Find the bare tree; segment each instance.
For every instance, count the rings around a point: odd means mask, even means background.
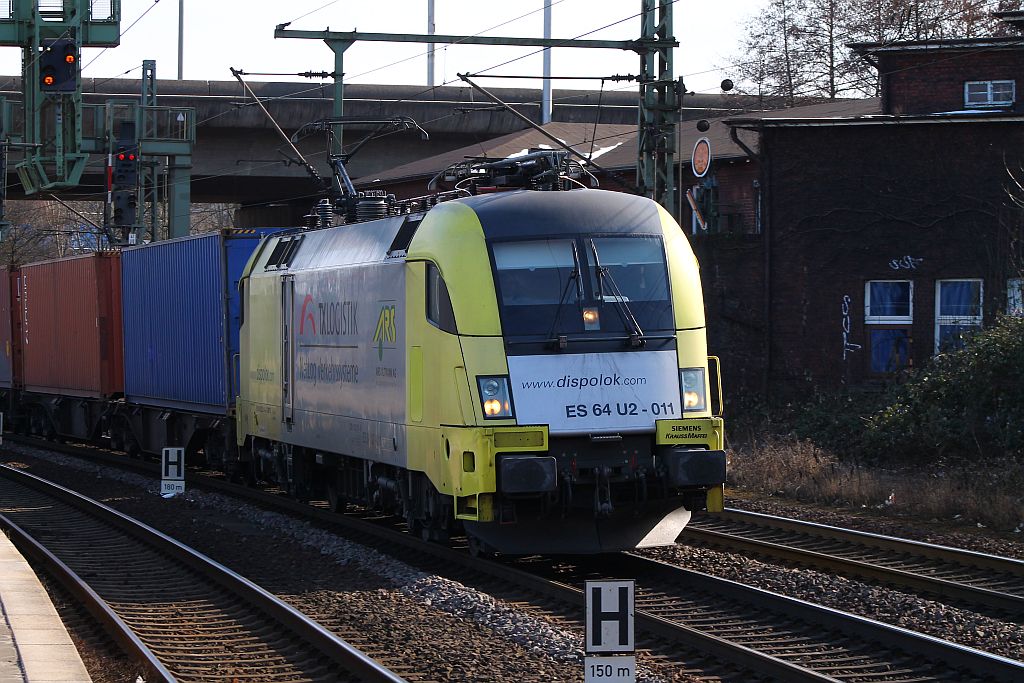
[[[802,38],[802,28],[798,21],[804,10],[804,0],[770,0],[760,13],[750,18],[746,24],[747,36],[740,45],[745,56],[740,59],[739,74],[744,81],[752,82],[761,97],[782,97],[787,106],[792,106],[797,90],[803,87],[803,76],[807,70],[803,64],[801,48]]]
[[[105,242],[89,222],[101,214],[100,204],[96,202],[72,202],[65,206],[56,201],[38,200],[7,201],[5,213],[10,224],[0,239],[0,265],[15,266],[36,261],[85,253],[105,247]]]
[[[741,91],[758,93],[764,99],[781,97],[788,107],[799,97],[832,99],[843,96],[871,96],[877,94],[877,73],[846,46],[851,42],[890,43],[900,41],[979,37],[1006,34],[1007,26],[992,16],[992,11],[1021,10],[1022,0],[769,0],[747,23],[747,36],[740,46],[744,55],[735,59],[735,71]]]

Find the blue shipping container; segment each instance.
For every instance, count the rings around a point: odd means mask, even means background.
[[[237,391],[237,357],[239,341],[239,302],[238,281],[247,262],[263,236],[279,232],[278,228],[229,230],[153,243],[125,249],[121,256],[124,342],[125,396],[129,402],[205,413],[228,414],[232,411]]]

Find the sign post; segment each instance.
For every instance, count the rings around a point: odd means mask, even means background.
[[[606,581],[587,581],[585,587],[586,614],[585,671],[585,683],[636,683],[636,669],[634,625],[635,580],[610,580]]]
[[[185,489],[185,483],[184,448],[162,448],[162,468],[161,495],[172,496],[183,493]]]

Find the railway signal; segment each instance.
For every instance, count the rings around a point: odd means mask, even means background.
[[[117,227],[130,227],[134,226],[137,212],[137,198],[135,190],[116,190],[112,192],[111,201],[113,209],[113,225]]]
[[[137,187],[139,180],[139,162],[138,147],[134,145],[120,145],[114,155],[113,161],[112,180],[114,187],[121,189]]]
[[[78,57],[78,46],[74,41],[63,39],[52,40],[45,45],[40,55],[40,88],[43,93],[72,93],[77,91],[79,62]]]

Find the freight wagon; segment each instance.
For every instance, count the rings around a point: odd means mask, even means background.
[[[234,449],[233,413],[237,388],[239,308],[238,280],[250,256],[262,238],[281,229],[247,229],[222,231],[107,252],[26,265],[0,281],[0,306],[10,301],[10,314],[0,326],[0,343],[10,328],[12,341],[0,364],[0,390],[18,393],[17,411],[8,411],[22,429],[41,436],[98,441],[109,438],[109,445],[132,455],[157,454],[166,446],[185,446],[190,462],[202,455],[222,465],[225,448]]]

